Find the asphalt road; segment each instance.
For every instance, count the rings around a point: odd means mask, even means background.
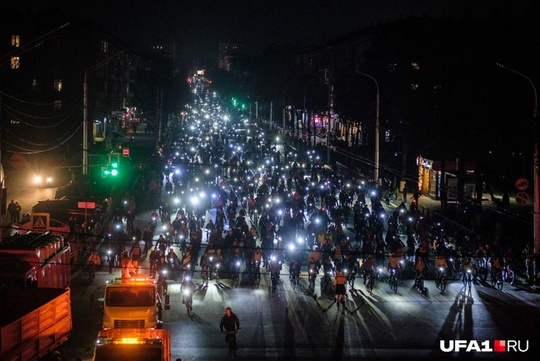
[[[307,272],[302,272],[299,286],[292,286],[287,276],[289,270],[285,265],[277,291],[272,291],[269,285],[269,275],[263,273],[261,284],[256,287],[241,281],[237,283],[223,278],[219,283],[211,280],[208,287],[201,287],[200,273],[196,272],[193,280],[198,287],[194,295],[193,313],[188,317],[185,307],[181,302],[180,281],[169,281],[170,309],[163,312],[164,328],[171,330],[172,357],[184,360],[223,360],[229,356],[223,336],[219,331],[219,322],[226,306],[231,306],[241,321],[241,330],[237,337],[239,348],[237,359],[255,360],[366,360],[450,358],[465,357],[490,359],[495,356],[507,359],[529,359],[539,351],[534,331],[539,330],[540,314],[538,310],[540,295],[506,284],[501,292],[488,284],[474,283],[469,294],[460,281],[452,281],[444,293],[438,292],[433,280],[426,280],[427,294],[423,295],[416,290],[411,279],[405,279],[395,294],[385,282],[377,282],[371,296],[365,289],[360,278],[355,281],[356,291],[348,290],[345,308],[333,304],[333,294],[321,292],[319,276],[314,297],[307,291]],[[79,273],[72,283],[73,334],[65,349],[69,360],[90,360],[93,343],[100,325],[101,309],[99,300],[103,295],[105,280],[121,274],[118,269],[111,274],[103,267],[92,282],[87,282],[87,273]],[[492,344],[497,340],[519,340],[522,350],[528,345],[526,353],[460,352],[442,353],[440,341],[451,342],[458,339]],[[145,275],[147,264],[142,263],[141,275]],[[103,245],[102,255],[107,248]]]
[[[256,287],[224,279],[219,283],[211,282],[207,288],[199,288],[194,296],[193,313],[190,318],[181,302],[179,281],[170,282],[170,309],[164,311],[164,328],[171,330],[173,359],[192,360],[221,360],[230,358],[223,336],[219,331],[219,321],[228,305],[240,317],[242,329],[238,335],[238,360],[321,360],[454,359],[461,358],[532,359],[540,352],[536,335],[540,328],[540,295],[508,284],[500,291],[486,284],[474,283],[470,293],[464,290],[461,281],[453,281],[443,294],[437,290],[432,279],[426,281],[427,295],[420,294],[414,287],[412,279],[405,279],[395,294],[386,283],[377,282],[371,296],[366,292],[360,278],[355,281],[356,292],[347,291],[346,311],[332,303],[334,295],[321,293],[318,279],[315,298],[307,292],[307,272],[303,271],[299,286],[292,287],[287,276],[288,270],[285,265],[278,289],[274,292],[270,289],[268,276],[264,274],[260,285]],[[80,268],[75,270],[72,286],[73,335],[64,347],[67,360],[91,360],[94,342],[101,323],[101,303],[106,279],[121,275],[117,268],[111,275],[104,266],[92,282],[87,282],[87,274]],[[498,340],[507,340],[508,345],[518,344],[517,352],[492,352],[475,350],[475,344],[479,349],[494,348]],[[136,214],[136,222],[142,230],[149,219],[149,210]],[[463,340],[470,349],[457,351],[455,340]],[[194,281],[197,285],[202,283],[197,272]],[[442,348],[454,348],[452,352],[441,352]],[[102,245],[101,252],[104,256],[107,245]],[[142,264],[143,276],[147,265]]]

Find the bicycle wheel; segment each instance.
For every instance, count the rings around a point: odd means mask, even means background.
[[[440,291],[443,292],[445,291],[447,285],[447,281],[446,277],[442,277],[440,282],[439,287]]]
[[[497,289],[502,290],[503,288],[504,283],[502,279],[502,277],[497,277],[496,284]]]
[[[395,292],[393,293],[397,293],[398,283],[397,284],[397,279],[395,277],[391,277],[393,278],[389,280],[389,282],[391,289]]]
[[[478,275],[481,281],[484,282],[486,281],[488,275],[488,271],[486,267],[480,267],[478,271]]]
[[[509,269],[509,270],[506,271],[506,275],[505,279],[512,285],[514,284],[515,279],[515,275],[514,271],[513,271]]]

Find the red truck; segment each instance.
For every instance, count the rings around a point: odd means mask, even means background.
[[[60,347],[69,337],[72,331],[72,323],[70,289],[27,287],[0,287],[0,360],[7,361],[33,361],[45,358],[58,361],[63,359]]]
[[[40,233],[29,232],[22,235],[16,234],[9,237],[0,242],[0,287],[23,287],[36,286],[42,288],[58,288],[63,289],[69,285],[71,278],[71,250],[68,242],[60,235],[49,232]]]
[[[138,328],[125,328],[121,329],[109,329],[99,331],[94,352],[94,357],[92,361],[171,361],[171,357],[170,334],[168,330],[162,329]],[[176,359],[176,361],[181,361],[181,359]]]

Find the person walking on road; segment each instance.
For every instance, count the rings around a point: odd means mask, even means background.
[[[10,217],[10,221],[12,224],[16,223],[16,205],[13,199],[7,206],[7,211]]]
[[[15,205],[15,222],[13,222],[17,224],[20,223],[20,217],[22,210],[22,208],[18,202],[16,200]]]
[[[224,314],[221,319],[220,326],[220,331],[226,333],[225,342],[228,343],[229,353],[233,353],[236,357],[237,346],[236,341],[236,333],[240,328],[240,324],[239,319],[236,314],[233,313],[231,307],[227,307]]]

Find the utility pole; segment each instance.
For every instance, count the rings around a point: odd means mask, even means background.
[[[532,80],[525,75],[511,68],[497,62],[496,65],[517,75],[520,76],[528,81],[532,88],[534,96],[533,121],[533,137],[534,141],[533,160],[534,210],[534,215],[533,219],[534,223],[534,239],[533,250],[535,259],[534,260],[533,279],[535,286],[538,281],[536,277],[540,272],[540,185],[539,162],[539,154],[538,143],[539,127],[537,118],[538,112],[538,97],[537,90]]]

